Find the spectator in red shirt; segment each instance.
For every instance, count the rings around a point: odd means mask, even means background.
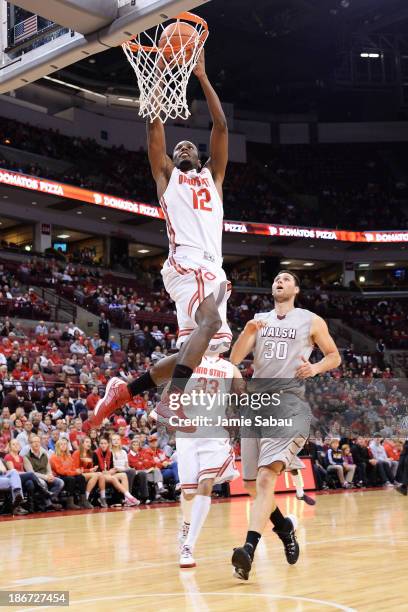
[[[52,362],[54,366],[57,365],[62,365],[63,363],[63,359],[60,355],[58,349],[58,347],[54,346],[52,349],[52,351],[49,358],[51,362]]]
[[[126,429],[127,424],[126,420],[123,416],[121,410],[118,410],[115,414],[114,418],[113,419],[113,425],[116,431],[121,427],[125,427]]]
[[[133,397],[131,402],[129,404],[133,409],[134,407],[137,411],[141,411],[146,410],[146,403],[145,398],[140,395],[136,395],[138,396]]]
[[[27,356],[23,356],[22,359],[21,363],[22,369],[23,371],[28,373],[30,370],[29,358]]]
[[[97,368],[95,368],[95,374],[97,379],[101,385],[106,385],[107,381],[107,379],[104,374],[100,369],[99,367]]]
[[[15,366],[14,370],[12,372],[12,379],[18,381],[26,381],[27,379],[27,371],[23,370],[22,363],[18,362]]]
[[[173,462],[169,459],[164,451],[158,448],[158,438],[157,434],[154,434],[149,437],[149,449],[152,455],[155,466],[161,469],[164,481],[168,483],[169,482],[174,482],[176,486],[176,490],[180,488],[178,470],[177,466],[177,462]]]
[[[69,439],[72,447],[74,451],[79,449],[81,443],[86,437],[86,433],[82,431],[82,423],[83,425],[82,419],[76,418],[74,422],[74,429],[72,429],[69,435]]]
[[[29,288],[29,297],[31,302],[34,303],[38,300],[38,297],[34,291],[34,289],[33,288]]]
[[[398,440],[395,441],[388,438],[384,440],[383,445],[387,455],[387,457],[393,461],[399,461],[402,449],[402,443]]]
[[[11,354],[13,350],[12,345],[10,341],[6,336],[5,339],[4,337],[0,346],[0,351],[5,357],[9,357]]]
[[[152,458],[153,463],[157,468],[162,469],[168,466],[170,462],[165,452],[158,447],[158,438],[156,434],[154,434],[149,436],[148,440],[149,444],[148,449]]]
[[[49,344],[48,337],[45,335],[41,334],[36,337],[36,343],[41,349],[45,349]]]
[[[91,440],[87,435],[79,444],[79,449],[75,450],[72,456],[75,468],[81,470],[80,472],[87,482],[85,496],[86,494],[86,507],[91,509],[93,507],[89,500],[90,494],[97,484],[101,493],[101,497],[105,498],[105,476],[100,472],[98,472],[98,466],[93,463],[93,454]]]
[[[122,473],[113,466],[113,458],[111,449],[109,445],[109,441],[105,438],[100,438],[98,449],[94,452],[94,464],[98,466],[99,471],[104,475],[106,484],[110,484],[125,497],[125,506],[137,506],[140,502],[130,494],[127,475],[122,472]],[[99,500],[98,500],[102,507],[107,507],[106,499],[101,496]]]
[[[163,483],[163,476],[160,469],[155,466],[153,457],[149,449],[143,448],[140,445],[139,437],[135,437],[130,444],[130,449],[128,455],[128,462],[130,467],[138,471],[144,471],[147,477],[147,481],[153,484],[155,491],[154,495],[155,501],[164,501],[161,495],[168,492]]]
[[[98,391],[98,387],[94,386],[92,389],[91,393],[87,396],[86,401],[86,406],[88,410],[94,410],[96,406],[97,403],[101,398]]]

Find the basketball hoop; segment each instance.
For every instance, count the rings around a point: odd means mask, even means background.
[[[140,34],[134,39],[121,45],[126,56],[136,74],[140,95],[139,115],[149,118],[151,122],[157,117],[164,123],[169,118],[175,119],[179,117],[186,120],[190,114],[188,107],[186,92],[189,79],[199,57],[209,33],[206,21],[190,12],[183,12],[177,16],[175,21],[165,27],[161,24],[157,25],[155,29]]]

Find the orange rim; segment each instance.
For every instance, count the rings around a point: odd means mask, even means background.
[[[204,43],[209,34],[208,25],[206,21],[202,18],[190,12],[183,12],[179,14],[173,19],[189,21],[202,26],[204,29],[200,36],[200,43]],[[147,52],[155,53],[159,52],[159,48],[156,46],[150,46],[142,45],[136,42],[136,38],[125,43],[133,52],[138,52],[139,50],[143,50]],[[192,43],[187,45],[184,47],[188,48],[194,44]],[[175,49],[180,50],[181,46],[179,47],[175,47]]]

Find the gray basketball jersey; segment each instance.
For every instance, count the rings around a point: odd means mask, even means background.
[[[283,389],[298,388],[303,386],[303,381],[295,378],[296,371],[303,362],[301,358],[309,359],[313,349],[310,333],[312,322],[316,315],[307,309],[294,308],[283,318],[279,319],[275,310],[265,313],[256,314],[254,318],[266,321],[267,325],[257,332],[254,354],[253,369],[254,367],[253,379],[265,378],[269,379],[279,379],[279,386]]]

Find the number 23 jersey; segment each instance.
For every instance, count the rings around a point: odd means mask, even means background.
[[[254,319],[266,321],[266,326],[258,330],[254,349],[253,378],[279,379],[289,387],[295,382],[296,371],[303,362],[301,358],[309,359],[313,349],[313,345],[310,335],[312,322],[316,315],[307,309],[295,308],[286,314],[284,318],[279,318],[275,310],[265,313],[256,314]]]
[[[204,167],[199,173],[195,170],[184,172],[174,167],[167,188],[160,201],[161,206],[165,216],[170,247],[170,254],[174,256],[178,245],[201,249],[221,259],[222,254],[223,204],[209,169]]]

